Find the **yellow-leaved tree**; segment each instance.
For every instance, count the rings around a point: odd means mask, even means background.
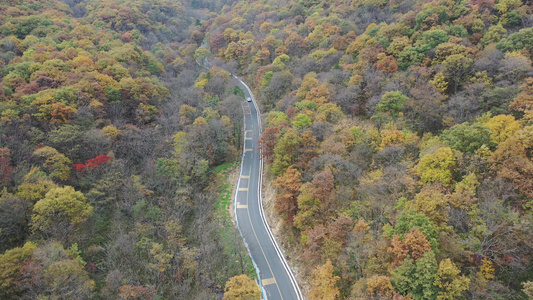
[[[491,140],[495,143],[500,144],[506,141],[509,137],[513,136],[516,131],[520,128],[520,123],[511,115],[498,115],[493,117],[483,124],[486,127],[490,129],[491,135]]]
[[[233,277],[229,279],[226,283],[225,291],[224,295],[223,300],[251,300],[260,299],[261,295],[259,288],[256,283],[245,274],[241,274]]]
[[[441,147],[432,154],[427,154],[421,158],[416,170],[420,177],[423,182],[428,183],[438,181],[445,185],[450,185],[453,179],[452,169],[455,167],[457,161],[451,148],[447,147]]]
[[[456,265],[448,258],[441,261],[436,275],[434,285],[440,288],[440,292],[438,293],[437,300],[452,300],[461,297],[462,292],[469,289],[470,279],[465,277],[464,275],[460,276],[459,277],[460,271]]]
[[[65,240],[69,235],[77,226],[86,221],[88,217],[92,215],[93,207],[87,203],[86,197],[79,191],[75,191],[73,187],[69,186],[63,187],[56,187],[47,192],[44,198],[38,201],[34,206],[31,221],[31,228],[35,231],[39,231],[48,236],[52,236],[61,240]]]
[[[312,272],[310,299],[315,300],[334,300],[339,296],[340,292],[336,284],[340,278],[333,274],[334,268],[331,261],[327,260],[326,264],[317,266]]]
[[[49,172],[51,176],[57,178],[61,180],[67,180],[70,175],[71,163],[70,159],[63,154],[59,152],[54,148],[46,146],[36,150],[33,155],[41,158],[44,160],[43,165]]]

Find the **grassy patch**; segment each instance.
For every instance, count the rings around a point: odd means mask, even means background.
[[[235,182],[229,182],[229,176],[232,168],[235,167],[235,164],[224,164],[215,168],[216,180],[219,192],[219,195],[215,204],[216,210],[216,217],[222,225],[220,232],[220,236],[222,241],[224,254],[231,259],[227,260],[228,273],[232,276],[244,273],[254,280],[257,276],[251,260],[236,226],[233,224],[230,209],[231,205],[234,200],[234,195],[233,190]]]
[[[235,164],[224,164],[216,167],[215,171],[217,179],[219,190],[219,196],[215,205],[216,209],[217,217],[222,219],[224,227],[232,226],[231,221],[230,223],[231,217],[229,210],[230,206],[233,201],[233,184],[228,182],[229,171]]]

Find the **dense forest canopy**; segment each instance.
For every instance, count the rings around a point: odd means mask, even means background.
[[[0,1],[0,255],[0,299],[72,298],[87,299],[197,299],[221,297],[225,287],[230,300],[254,285],[245,275],[254,276],[238,234],[220,206],[226,164],[238,161],[242,128],[241,92],[231,81],[230,72],[241,75],[252,87],[262,111],[265,126],[260,145],[267,168],[267,179],[276,187],[275,215],[283,224],[281,237],[309,299],[526,299],[533,296],[533,2],[522,0],[420,0],[392,1],[370,0],[335,1],[313,0],[211,1],[134,0]],[[199,67],[196,60],[208,56],[214,65],[209,71]]]
[[[199,18],[209,16],[205,10],[194,14],[190,4],[164,0],[56,1],[0,1],[0,160],[2,192],[0,198],[0,299],[172,299],[217,298],[230,277],[245,273],[254,276],[239,235],[218,203],[225,178],[223,163],[232,163],[238,155],[242,120],[239,98],[232,93],[228,73],[218,68],[207,71],[195,64],[194,53],[204,38]],[[203,87],[195,86],[200,75],[210,78]]]
[[[277,190],[275,209],[284,224],[284,239],[311,299],[459,299],[525,299],[532,296],[533,274],[532,256],[533,142],[532,2],[519,0],[481,1],[317,1],[242,1],[223,9],[224,13],[206,21],[210,51],[229,69],[243,75],[252,83],[264,112],[266,126],[261,142],[264,159],[268,162],[268,174]]]

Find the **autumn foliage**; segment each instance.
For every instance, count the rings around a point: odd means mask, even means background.
[[[308,290],[306,297],[320,299],[455,299],[522,298],[532,294],[533,255],[531,218],[533,206],[533,104],[531,1],[500,0],[450,1],[232,1],[105,0],[104,1],[7,1],[0,5],[0,181],[2,188],[0,203],[0,298],[110,298],[138,298],[193,299],[219,297],[229,279],[241,274],[254,274],[238,235],[216,216],[217,188],[212,177],[217,166],[238,160],[242,139],[242,92],[233,85],[230,72],[250,84],[264,119],[259,145],[265,164],[265,179],[275,183],[274,215],[281,222],[281,244]],[[214,65],[208,70],[196,62],[207,58]]]
[[[182,299],[216,298],[229,278],[242,274],[253,275],[253,268],[240,237],[230,225],[220,222],[219,210],[210,204],[220,189],[212,177],[217,166],[236,161],[241,143],[242,112],[239,99],[233,95],[228,72],[218,66],[207,72],[197,65],[194,55],[205,35],[209,13],[189,2],[139,0],[69,1],[46,0],[37,2],[9,1],[0,3],[0,216],[0,299]],[[192,225],[191,220],[206,220],[200,225]],[[207,234],[197,234],[199,226]],[[240,55],[237,49],[227,55]]]
[[[97,157],[87,160],[85,163],[81,164],[75,164],[71,165],[76,169],[77,172],[83,172],[87,170],[93,169],[98,167],[104,163],[112,159],[111,157],[104,155],[98,155]]]
[[[517,1],[427,2],[333,1],[289,1],[285,7],[273,8],[271,2],[250,1],[245,5],[235,5],[223,16],[216,17],[209,29],[212,53],[242,74],[253,86],[265,119],[260,145],[268,176],[276,188],[275,213],[284,225],[281,236],[293,251],[288,255],[298,260],[312,288],[322,289],[321,282],[313,280],[313,271],[330,260],[338,280],[339,299],[442,299],[502,297],[520,297],[523,286],[515,282],[516,274],[529,278],[533,266],[527,259],[533,252],[531,244],[521,242],[528,234],[522,234],[521,220],[528,219],[532,208],[531,78],[531,25],[523,20],[532,8],[531,3]],[[324,297],[313,290],[308,297]],[[489,279],[479,275],[485,273],[495,275]]]

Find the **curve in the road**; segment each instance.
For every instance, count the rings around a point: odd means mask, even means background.
[[[264,214],[261,191],[263,171],[263,164],[258,147],[258,140],[262,130],[260,115],[256,100],[250,88],[237,76],[232,75],[244,89],[246,96],[252,99],[245,108],[244,121],[245,126],[243,148],[243,153],[241,159],[241,167],[234,200],[234,212],[237,226],[252,260],[258,277],[264,299],[300,300],[304,298],[295,278],[282,252],[273,235]],[[205,56],[203,62],[197,61],[198,65],[206,69],[211,65]]]
[[[245,126],[243,152],[241,160],[241,168],[234,199],[234,212],[238,227],[252,260],[258,276],[262,292],[265,299],[303,299],[303,296],[294,276],[284,256],[271,231],[265,216],[261,199],[261,191],[263,171],[263,164],[258,147],[258,140],[262,130],[259,110],[254,96],[249,87],[239,78],[232,75],[238,81],[240,86],[244,88],[246,96],[252,99],[245,108],[244,120]]]

